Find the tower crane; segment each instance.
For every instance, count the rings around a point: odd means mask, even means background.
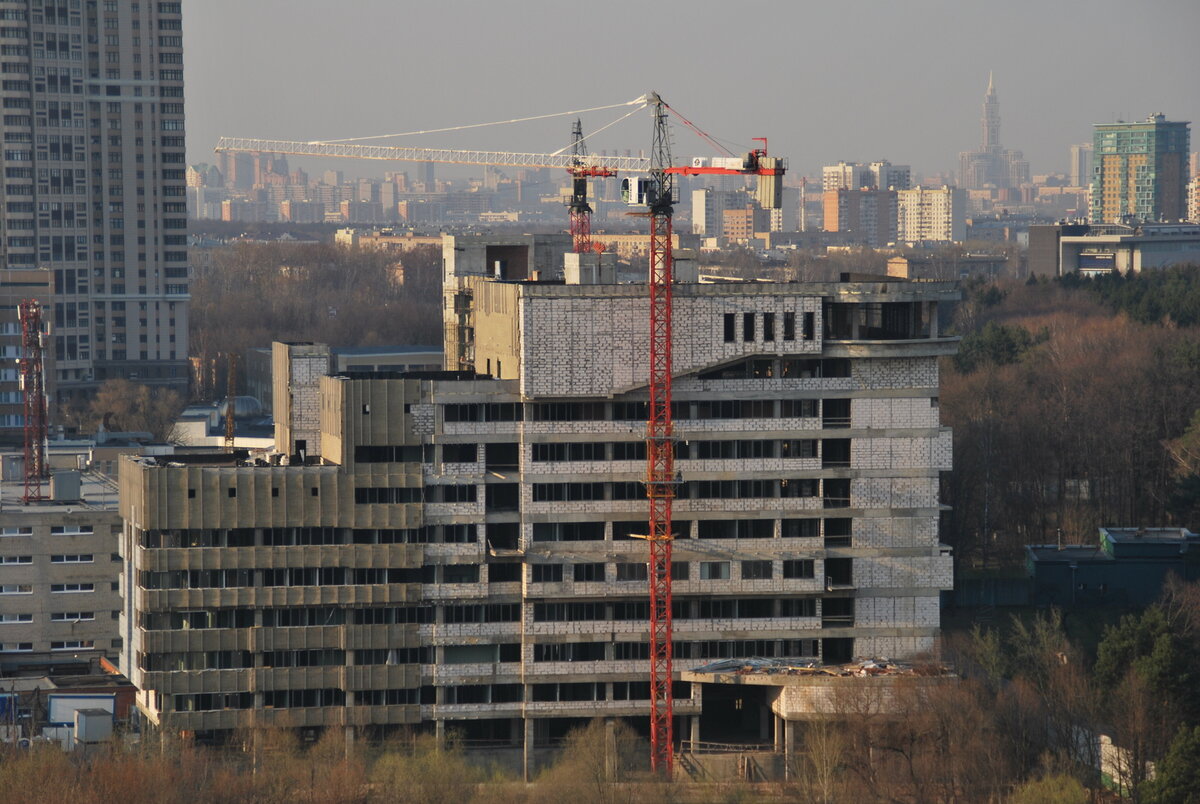
[[[574,252],[580,253],[592,250],[591,229],[591,208],[587,200],[587,182],[589,178],[614,177],[618,172],[645,173],[650,161],[644,157],[597,156],[588,153],[581,120],[577,119],[572,130],[572,144],[554,153],[528,153],[359,144],[353,140],[317,141],[298,141],[227,137],[221,137],[214,150],[219,153],[269,153],[321,157],[331,157],[503,167],[548,168],[565,169],[572,178],[572,194],[568,205]],[[384,136],[405,136],[411,134],[427,134],[552,117],[557,115],[540,115],[534,117],[489,124],[478,124]],[[582,112],[633,106],[633,110],[604,128],[619,122],[648,105],[644,96],[629,102],[577,111]],[[384,137],[354,138],[377,139]]]
[[[572,195],[569,203],[570,229],[574,253],[585,253],[595,249],[591,236],[591,220],[592,210],[587,200],[588,178],[617,176],[616,171],[606,166],[589,164],[587,159],[588,155],[581,120],[577,119],[573,128],[572,164],[568,171],[572,177]]]
[[[648,520],[650,617],[649,637],[651,712],[651,768],[670,779],[673,770],[672,615],[672,507],[681,479],[674,469],[674,442],[672,412],[672,290],[673,278],[672,228],[674,175],[758,175],[758,198],[771,208],[779,208],[780,179],[787,167],[782,160],[768,156],[766,138],[755,138],[764,144],[741,157],[694,159],[689,166],[673,166],[667,112],[672,111],[656,92],[648,96],[654,119],[649,180],[645,200],[650,221],[649,292],[650,303],[649,394],[647,433],[647,462],[645,483],[649,506]],[[677,117],[707,140],[715,142],[676,112]]]

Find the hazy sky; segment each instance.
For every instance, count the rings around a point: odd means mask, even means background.
[[[957,153],[979,144],[981,105],[989,70],[994,70],[1001,105],[1003,145],[1025,151],[1034,173],[1066,170],[1068,144],[1091,141],[1091,123],[1139,119],[1160,110],[1171,119],[1193,121],[1193,150],[1200,150],[1200,0],[993,0],[851,0],[774,2],[497,0],[420,2],[412,0],[184,0],[184,24],[189,162],[209,161],[218,135],[299,139],[348,138],[553,113],[631,100],[652,89],[712,135],[748,145],[753,136],[769,136],[771,153],[789,157],[794,173],[839,160],[889,159],[928,173],[956,168]],[[555,120],[407,140],[405,144],[544,152],[556,150],[569,141],[569,121]],[[596,136],[592,150],[649,148],[650,116],[646,111]],[[674,134],[676,156],[710,153],[700,141],[678,126]],[[339,165],[350,175],[373,173],[383,166],[345,160]],[[585,129],[594,130],[622,114],[612,111],[585,116]]]

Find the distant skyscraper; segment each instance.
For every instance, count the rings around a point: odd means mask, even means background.
[[[953,187],[927,188],[919,187],[897,193],[897,238],[899,242],[916,243],[962,242],[965,238],[965,193],[962,189]]]
[[[989,83],[985,96],[981,121],[982,133],[981,147],[975,151],[960,153],[959,185],[967,189],[1002,188],[1018,187],[1030,181],[1030,171],[1028,162],[1024,160],[1022,152],[1003,149],[1000,143],[1000,119],[999,102],[992,77],[989,73]]]
[[[189,294],[184,139],[184,97],[181,2],[54,2],[5,0],[2,4],[5,45],[0,53],[5,157],[3,268],[12,269],[46,268],[53,272],[54,293],[48,315],[58,394],[82,393],[109,378],[130,378],[142,382],[185,385],[187,380]]]
[[[896,190],[864,188],[856,189],[839,188],[825,191],[823,195],[824,230],[830,232],[845,232],[855,234],[862,244],[874,248],[880,248],[896,241],[897,229],[897,194]]]
[[[1089,185],[1091,180],[1091,167],[1093,148],[1091,143],[1070,145],[1069,156],[1068,176],[1070,187],[1081,187]]]
[[[885,160],[865,164],[841,161],[836,165],[824,166],[822,172],[822,192],[843,189],[894,189],[899,190],[911,187],[911,168],[907,165],[894,165]]]
[[[822,190],[826,192],[833,190],[846,189],[851,189],[855,190],[872,186],[872,178],[869,168],[861,163],[850,163],[843,161],[837,164],[823,167],[822,174]]]
[[[1186,217],[1190,122],[1168,122],[1161,113],[1136,123],[1096,124],[1094,132],[1090,215],[1092,223],[1115,223],[1131,219],[1141,221],[1175,221]]]
[[[983,106],[982,127],[982,150],[1000,149],[1000,115],[998,98],[994,87],[993,76],[989,72],[989,84],[986,92]]]

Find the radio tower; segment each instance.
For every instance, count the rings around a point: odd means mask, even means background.
[[[649,283],[650,305],[650,350],[646,488],[649,501],[650,669],[651,704],[650,725],[652,769],[670,779],[673,771],[672,626],[672,510],[676,489],[672,411],[672,301],[673,257],[672,252],[673,176],[666,170],[672,165],[666,105],[655,92],[649,97],[654,110],[654,124],[649,188],[650,246]]]
[[[46,467],[45,447],[47,435],[47,415],[44,382],[41,323],[41,305],[35,300],[25,300],[19,304],[19,318],[22,328],[21,380],[24,403],[24,457],[25,477],[23,503],[48,500],[48,496],[43,494],[42,483],[47,474]]]

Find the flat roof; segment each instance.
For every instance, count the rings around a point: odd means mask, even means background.
[[[402,354],[427,353],[443,353],[443,348],[439,345],[406,345],[404,346],[370,346],[348,347],[331,347],[332,353],[336,355],[345,355],[352,356]]]
[[[1149,542],[1158,543],[1178,543],[1200,539],[1200,535],[1191,532],[1184,528],[1101,528],[1102,532],[1107,534],[1110,539],[1115,542],[1145,543]]]
[[[1057,562],[1096,561],[1114,561],[1113,557],[1104,551],[1101,547],[1092,545],[1065,545],[1061,547],[1054,545],[1027,545],[1026,550],[1036,561]]]
[[[94,471],[79,472],[82,500],[65,502],[46,501],[33,503],[23,503],[24,479],[0,481],[0,512],[7,514],[34,514],[60,512],[67,513],[78,511],[116,511],[118,506],[118,488],[116,480]],[[42,479],[42,493],[48,496],[50,492],[50,479]],[[5,458],[16,453],[2,453]]]

